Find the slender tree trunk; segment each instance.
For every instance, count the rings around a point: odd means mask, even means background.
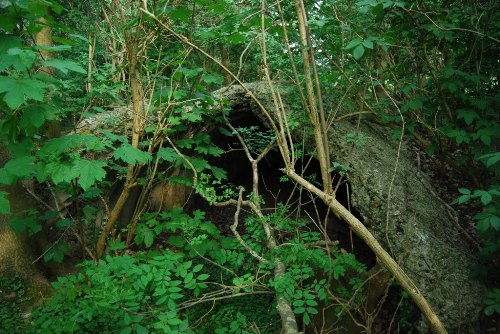
[[[132,121],[133,127],[132,131],[131,146],[137,148],[139,145],[139,141],[142,134],[144,106],[143,105],[143,94],[142,83],[139,77],[138,62],[138,49],[139,41],[138,34],[141,29],[138,26],[136,34],[132,35],[127,31],[124,32],[124,36],[128,62],[129,80],[129,84],[132,100],[132,106],[133,110],[132,115]],[[103,254],[107,241],[108,237],[114,226],[119,216],[121,210],[127,201],[131,188],[135,186],[135,182],[139,171],[141,167],[137,166],[129,165],[123,190],[111,212],[107,222],[100,236],[96,246],[96,252],[97,258],[101,258]],[[122,27],[127,23],[123,7],[118,0],[113,0],[113,9],[118,16]]]

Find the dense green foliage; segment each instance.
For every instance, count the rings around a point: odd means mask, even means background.
[[[14,213],[9,226],[17,232],[39,235],[50,231],[53,244],[47,245],[42,258],[64,263],[68,256],[81,259],[89,247],[93,251],[114,202],[108,198],[128,181],[145,194],[157,183],[168,182],[193,187],[196,193],[211,203],[238,199],[239,185],[227,182],[227,172],[216,163],[226,152],[212,143],[213,135],[237,142],[234,132],[225,124],[223,115],[230,115],[227,101],[217,101],[210,93],[233,80],[216,65],[186,46],[139,10],[140,1],[99,2],[14,0],[0,3],[0,139],[12,157],[0,171],[0,185],[9,186],[20,180],[34,180],[43,205],[30,211]],[[335,246],[315,247],[324,237],[304,221],[288,219],[285,211],[246,218],[240,239],[206,219],[201,210],[150,211],[145,197],[140,197],[130,221],[121,221],[109,244],[109,253],[104,260],[82,262],[76,274],[57,279],[52,297],[35,310],[25,330],[29,333],[150,333],[272,333],[280,331],[276,300],[283,295],[303,324],[309,325],[321,306],[335,301],[335,315],[358,309],[363,301],[363,275],[368,269],[352,255]],[[496,1],[345,1],[311,1],[307,3],[318,71],[329,122],[342,117],[363,116],[394,128],[394,139],[413,140],[417,145],[470,178],[456,189],[456,205],[469,205],[482,246],[477,255],[481,264],[473,274],[491,287],[485,297],[485,314],[500,313],[500,293],[497,274],[500,249],[500,117],[498,111],[498,68],[500,12]],[[294,76],[285,47],[290,47],[295,66],[301,65],[293,2],[284,2],[282,14],[273,3],[261,18],[260,1],[175,1],[154,1],[149,9],[196,45],[209,52],[243,81],[262,80],[265,75],[261,29],[265,29],[266,61],[275,80],[287,81]],[[139,77],[144,123],[137,145],[131,141],[132,75]],[[251,153],[258,155],[272,142],[274,133],[251,126],[236,129]],[[0,308],[1,330],[20,331],[19,304],[11,304],[2,297]],[[35,45],[33,37],[47,25],[52,29],[53,46]],[[279,235],[277,249],[268,249],[264,223]],[[311,131],[305,116],[290,119],[291,126]],[[10,213],[7,191],[0,191],[0,213]],[[287,264],[284,276],[274,276],[276,258]],[[10,287],[23,299],[16,282],[0,279],[0,287]],[[62,127],[61,135],[53,136],[46,131],[54,121]],[[350,167],[333,162],[332,171],[346,174]],[[108,129],[92,128],[93,123],[104,119]],[[138,58],[139,67],[131,74],[131,57]],[[139,50],[130,56],[130,40],[137,42]],[[355,144],[363,144],[366,137],[345,138]],[[187,176],[174,174],[172,170],[188,170]],[[260,262],[244,245],[266,260]],[[65,194],[64,200],[58,203],[55,194]],[[248,191],[244,200],[255,200]],[[401,325],[410,332],[410,322]],[[90,123],[83,131],[77,128]]]

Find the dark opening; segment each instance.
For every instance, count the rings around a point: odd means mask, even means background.
[[[307,226],[312,230],[320,231],[320,227],[325,227],[330,240],[338,240],[340,247],[354,253],[359,260],[369,268],[375,264],[375,256],[362,240],[351,232],[346,222],[339,220],[322,201],[287,179],[281,170],[284,166],[281,155],[277,149],[272,149],[259,164],[259,192],[265,202],[262,206],[264,213],[273,213],[279,204],[287,205],[287,214],[294,219],[305,219],[311,223]],[[227,152],[220,158],[211,163],[227,171],[228,181],[232,184],[245,187],[247,196],[252,191],[252,171],[250,163],[236,137],[229,137],[217,131],[211,134],[213,143]],[[318,160],[311,157],[312,152],[304,152],[303,158],[298,161],[295,170],[320,188],[321,179],[320,166]],[[232,118],[231,124],[236,128],[254,128],[263,133],[269,130],[260,119],[247,110],[244,114],[240,113]],[[351,190],[348,182],[338,174],[332,173],[334,186],[340,182],[337,189],[336,197],[339,202],[347,208],[350,208],[349,195]],[[211,208],[206,217],[219,224],[232,224],[235,211],[226,208]],[[359,218],[359,213],[351,207],[351,212]]]

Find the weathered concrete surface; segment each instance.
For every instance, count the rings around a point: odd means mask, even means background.
[[[388,129],[365,121],[360,122],[360,126],[344,121],[333,125],[329,132],[330,149],[332,160],[339,162],[352,168],[347,177],[351,187],[352,205],[363,217],[366,222],[370,222],[370,230],[374,235],[391,253],[429,301],[450,333],[478,333],[478,320],[481,309],[483,286],[469,277],[470,270],[475,263],[472,252],[464,239],[460,234],[442,202],[437,198],[428,179],[419,172],[408,155],[405,145],[402,145],[393,184],[390,186],[395,170],[398,153],[398,143],[390,138]],[[239,85],[215,92],[216,96],[224,96],[230,99],[235,113],[253,113],[265,120],[256,105]],[[273,111],[273,103],[266,83],[253,83],[248,86],[269,111]],[[356,144],[345,140],[348,134],[362,135],[365,139]],[[287,89],[280,89],[283,98],[286,104]],[[421,332],[427,331],[425,323],[421,321]],[[312,140],[306,138],[310,149],[314,148]],[[297,136],[302,136],[303,132],[301,128]],[[388,205],[389,192],[391,192],[390,200]]]

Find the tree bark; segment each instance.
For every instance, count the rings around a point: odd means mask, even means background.
[[[29,292],[34,297],[48,294],[50,287],[48,280],[34,263],[35,255],[30,245],[34,242],[25,234],[17,234],[9,227],[9,220],[12,214],[26,210],[35,208],[36,204],[32,198],[24,191],[20,182],[18,182],[10,186],[1,186],[0,190],[8,192],[9,194],[8,198],[11,204],[11,215],[0,214],[0,276],[13,277],[11,276],[19,275],[24,278]],[[8,160],[10,155],[3,142],[0,142],[0,168],[3,167]]]

